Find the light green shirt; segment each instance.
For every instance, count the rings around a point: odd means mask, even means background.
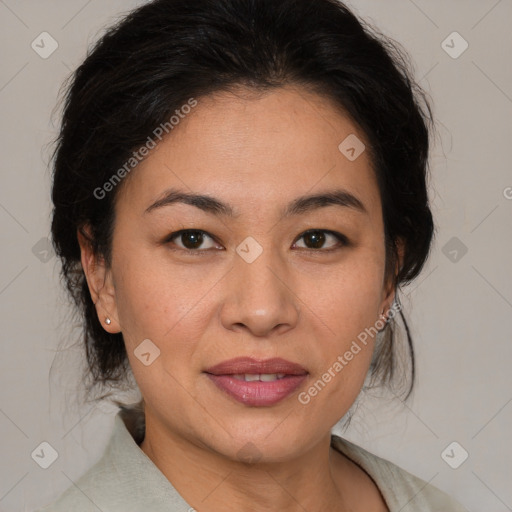
[[[94,465],[73,485],[68,488],[56,501],[40,510],[40,512],[193,512],[193,508],[186,502],[152,461],[140,448],[122,418],[119,412],[115,418],[114,428],[102,458]],[[468,512],[463,507],[443,492],[386,460],[376,456],[338,436],[333,434],[331,438],[331,445],[365,470],[374,480],[382,494],[390,512]]]

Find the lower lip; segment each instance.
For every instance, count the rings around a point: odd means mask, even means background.
[[[279,402],[293,393],[297,388],[306,378],[308,374],[300,375],[289,375],[281,379],[269,382],[257,381],[252,381],[248,382],[236,379],[230,375],[219,375],[207,374],[217,387],[238,401],[249,406],[270,406]]]

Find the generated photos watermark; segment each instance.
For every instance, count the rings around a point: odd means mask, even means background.
[[[105,182],[102,186],[94,189],[93,194],[96,199],[101,200],[105,198],[108,192],[111,192],[121,181],[129,173],[149,154],[150,150],[154,149],[158,145],[156,140],[161,141],[165,134],[169,134],[191,111],[198,103],[196,99],[190,98],[180,109],[176,109],[174,114],[166,122],[162,123],[156,128],[152,132],[153,137],[149,135],[146,141],[138,150],[133,152],[131,157],[112,175],[110,179]]]
[[[343,355],[339,355],[333,363],[322,376],[305,391],[298,394],[298,401],[303,405],[309,404],[312,398],[318,395],[332,379],[338,375],[354,358],[362,349],[360,342],[363,346],[367,345],[369,337],[374,338],[378,332],[382,330],[386,324],[386,321],[379,318],[372,327],[367,328],[357,335],[357,340],[353,340],[350,347]],[[387,317],[390,321],[402,308],[401,303],[394,303],[388,311]]]

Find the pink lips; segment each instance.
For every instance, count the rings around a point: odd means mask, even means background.
[[[204,371],[217,387],[241,403],[251,406],[269,406],[274,405],[288,396],[307,378],[308,373],[302,366],[280,358],[271,359],[260,361],[247,357],[240,357],[220,363]],[[256,380],[252,381],[241,380],[235,377],[245,374],[255,375],[268,374],[283,374],[277,380],[267,381]]]

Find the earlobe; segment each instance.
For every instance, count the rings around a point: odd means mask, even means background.
[[[116,333],[122,331],[118,320],[115,294],[115,290],[112,281],[112,274],[106,266],[103,256],[95,254],[92,244],[92,239],[89,227],[85,226],[76,230],[81,252],[81,262],[92,300],[95,306],[99,320],[105,330],[110,333]]]

